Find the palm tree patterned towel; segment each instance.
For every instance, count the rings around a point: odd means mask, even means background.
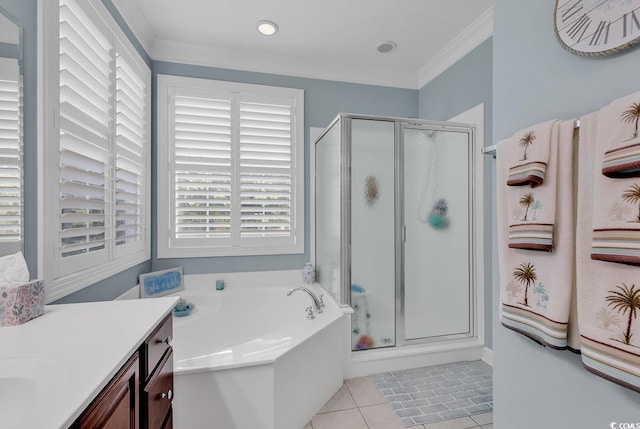
[[[574,138],[574,120],[554,123],[554,132],[556,136],[550,149],[549,166],[544,184],[532,192],[528,190],[518,198],[517,192],[522,193],[522,188],[505,186],[505,181],[509,173],[509,164],[500,161],[505,147],[510,141],[499,142],[497,146],[497,179],[498,249],[499,253],[501,302],[500,315],[502,325],[553,348],[562,349],[568,346],[569,321],[574,279],[574,195],[573,160],[574,146],[578,143]],[[549,233],[548,243],[553,230],[555,242],[554,252],[533,252],[544,240],[541,233]],[[513,246],[517,234],[521,234],[530,247]],[[543,207],[553,211],[543,218],[541,211]],[[519,225],[509,223],[515,218],[520,220]],[[535,203],[544,199],[544,206]],[[542,230],[547,224],[553,228]],[[544,221],[535,223],[535,219]],[[540,233],[536,232],[536,228],[540,228]]]
[[[587,173],[593,175],[593,227],[591,249],[591,259],[635,265],[640,265],[640,179],[636,176],[640,175],[640,140],[637,127],[640,116],[640,92],[620,99],[604,107],[593,116],[589,136],[581,131],[581,139],[594,146],[595,153],[594,168]]]
[[[499,191],[507,193],[509,200],[509,236],[508,245],[512,248],[549,251],[553,250],[553,235],[556,212],[556,194],[559,183],[555,179],[558,167],[559,121],[549,121],[541,124],[518,132],[505,144],[502,151],[505,155],[498,158],[498,163],[506,163],[508,170],[506,182]],[[529,155],[529,161],[534,154],[538,164],[544,159],[544,171],[533,180],[533,170],[528,170],[527,175],[520,175],[514,180],[514,170],[521,171],[525,169],[533,168],[530,161],[526,164],[516,164],[521,160],[528,157],[527,152],[528,146],[524,145],[524,152],[521,148],[523,142],[531,141],[531,136],[539,136],[529,143],[533,155]],[[519,186],[513,186],[516,181]],[[535,169],[539,174],[541,170]]]
[[[638,231],[636,217],[637,209],[628,204],[640,202],[640,196],[635,196],[638,186],[633,179],[612,179],[602,175],[600,169],[605,150],[608,135],[616,133],[609,122],[602,121],[601,111],[581,117],[576,232],[576,283],[578,324],[580,336],[582,361],[586,369],[593,373],[624,386],[640,392],[640,309],[640,267],[626,264],[611,264],[622,261],[615,258],[631,252],[634,243],[628,243],[630,237]],[[628,104],[628,97],[620,103],[616,102],[604,109],[617,105],[620,109]],[[606,220],[611,228],[594,228],[594,225],[604,226]],[[637,228],[627,228],[630,224]]]
[[[607,135],[608,140],[607,145],[608,150],[605,151],[602,166],[602,174],[611,178],[627,178],[640,176],[640,133],[639,129],[640,113],[640,93],[637,93],[616,104],[615,107],[610,108],[608,107],[606,112],[602,112],[602,115],[607,115],[613,114],[614,118],[603,118],[604,120],[611,121],[616,126],[609,128]],[[624,108],[621,112],[620,108]]]
[[[528,186],[534,188],[543,184],[548,167],[549,159],[551,155],[550,150],[552,135],[552,126],[555,121],[548,121],[537,126],[519,131],[513,136],[507,150],[505,152],[504,159],[510,166],[506,182],[507,186]]]

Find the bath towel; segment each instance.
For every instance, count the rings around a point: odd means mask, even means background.
[[[589,128],[590,134],[581,133],[595,151],[595,162],[593,172],[593,230],[591,255],[592,259],[636,265],[640,265],[640,180],[630,173],[639,167],[633,167],[632,157],[615,156],[616,160],[625,162],[610,163],[613,154],[620,153],[629,154],[628,149],[633,146],[621,143],[625,138],[634,134],[634,127],[620,120],[634,103],[640,102],[640,93],[618,99],[604,107],[588,120],[597,123]],[[624,146],[613,149],[609,149],[615,145]],[[602,174],[606,170],[611,173]]]
[[[508,186],[503,189],[509,200],[509,207],[513,210],[509,225],[509,247],[523,249],[549,251],[553,249],[553,235],[556,211],[556,196],[558,184],[558,180],[551,180],[556,174],[550,170],[559,168],[557,162],[559,121],[549,121],[542,124],[519,131],[505,144],[502,151],[506,156],[497,160],[499,164],[505,164],[509,171],[506,182]],[[521,143],[523,136],[532,135],[537,136],[537,159],[542,159],[544,153],[546,180],[542,181],[542,176],[535,176],[541,180],[532,182],[530,186],[512,186],[512,180],[513,162],[522,154]]]
[[[604,139],[598,139],[610,132],[609,126],[600,122],[598,112],[581,118],[580,135],[576,239],[576,281],[578,317],[583,365],[588,371],[640,392],[640,321],[637,316],[640,312],[640,268],[631,265],[617,264],[592,258],[593,224],[600,205],[604,203],[603,195],[596,193],[598,183],[605,179],[612,182],[620,180],[605,178],[600,171],[605,150]],[[620,211],[628,214],[618,206],[610,215],[617,218]]]
[[[558,135],[554,150],[557,155],[550,157],[545,184],[558,183],[554,201],[549,201],[549,206],[555,206],[555,242],[554,252],[538,252],[509,246],[509,221],[513,216],[517,218],[521,216],[520,211],[515,211],[508,193],[515,188],[506,185],[506,179],[509,173],[509,164],[499,162],[508,142],[504,141],[497,144],[497,213],[501,307],[500,316],[502,325],[527,336],[552,348],[562,349],[567,347],[568,326],[570,315],[571,299],[574,282],[574,206],[573,153],[576,142],[574,138],[574,121],[563,121],[555,125]]]
[[[549,121],[527,129],[524,129],[514,134],[509,145],[504,150],[504,158],[501,162],[507,162],[510,166],[506,182],[508,186],[524,186],[529,185],[534,188],[540,185],[544,182],[550,155],[552,129],[553,121]]]
[[[605,151],[602,163],[602,174],[611,178],[627,178],[640,176],[640,132],[639,128],[640,116],[640,92],[617,100],[609,106],[600,110],[597,120],[608,123],[608,131],[601,136],[605,139],[604,146]]]

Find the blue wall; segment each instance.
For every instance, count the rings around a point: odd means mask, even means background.
[[[157,74],[163,74],[295,88],[304,89],[305,105],[304,114],[305,154],[304,158],[305,180],[304,186],[305,200],[305,217],[304,221],[305,239],[305,253],[296,255],[219,257],[172,259],[158,259],[154,243],[152,254],[152,264],[153,270],[182,266],[186,274],[224,272],[301,269],[306,261],[310,260],[309,166],[309,127],[325,127],[339,112],[406,117],[416,117],[418,110],[418,92],[414,90],[348,83],[268,74],[155,61],[152,63],[154,78],[154,95]],[[156,136],[154,131],[152,160],[156,160]],[[153,216],[152,237],[156,236],[157,227],[156,216]],[[155,175],[152,180],[153,186],[152,195],[157,195]],[[158,213],[157,201],[154,201],[153,214]],[[157,118],[154,105],[153,116],[156,124]]]
[[[640,89],[638,70],[640,63],[640,48],[636,47],[616,56],[597,58],[587,58],[574,55],[563,49],[556,40],[553,28],[554,0],[494,0],[493,72],[494,142],[510,136],[519,129],[554,118],[568,119],[599,109],[614,99]],[[556,351],[538,346],[523,336],[501,327],[497,316],[494,320],[494,425],[498,428],[538,429],[543,428],[609,428],[611,422],[640,422],[640,395],[596,376],[583,369],[579,356],[566,351]],[[498,282],[496,277],[494,292],[494,314],[498,314]]]
[[[493,54],[492,39],[489,38],[419,90],[419,118],[445,121],[484,102],[484,145],[490,145],[492,140],[492,66]],[[492,346],[492,285],[491,258],[487,257],[485,261],[485,343],[490,349]],[[484,191],[485,205],[484,210],[485,232],[485,254],[489,255],[491,251],[491,231],[493,199],[493,187],[487,186]],[[493,172],[493,166],[490,159],[484,159],[484,166],[485,184],[490,183]]]

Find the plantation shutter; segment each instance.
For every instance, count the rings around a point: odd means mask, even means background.
[[[240,238],[291,237],[292,189],[292,147],[293,111],[291,100],[272,97],[242,96],[239,108],[239,135],[240,215]]]
[[[108,196],[111,180],[110,157],[112,98],[113,47],[110,43],[107,30],[98,26],[99,19],[90,19],[91,11],[85,4],[83,8],[75,0],[60,0],[59,16],[60,48],[60,128],[59,237],[57,257],[60,275],[108,261],[106,241],[110,236],[108,212],[111,202]]]
[[[10,254],[21,250],[23,201],[22,194],[22,163],[23,151],[22,120],[22,106],[21,83],[18,60],[8,58],[0,58],[0,65],[0,256]]]
[[[146,185],[146,126],[147,120],[146,107],[147,87],[143,72],[137,69],[134,62],[127,58],[124,53],[119,52],[116,57],[116,141],[115,174],[116,184],[115,211],[116,215],[115,224],[115,236],[116,256],[137,251],[143,247],[146,233],[146,209],[144,200]]]
[[[186,90],[175,95],[173,99],[174,113],[173,138],[174,200],[174,237],[184,243],[194,245],[203,239],[214,238],[226,241],[231,238],[232,159],[232,142],[231,109],[232,101],[229,94],[206,94],[201,91],[193,92]]]
[[[158,175],[159,198],[158,226],[158,258],[183,257],[287,254],[303,252],[303,236],[296,224],[304,218],[301,169],[303,165],[303,118],[297,111],[304,103],[302,90],[165,75],[158,75],[158,132],[158,162],[168,167],[169,173]]]

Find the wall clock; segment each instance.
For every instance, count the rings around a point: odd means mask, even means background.
[[[561,44],[568,50],[578,55],[591,56],[597,56],[615,53],[632,46],[640,42],[640,0],[556,0],[554,12],[554,26],[556,35]]]

